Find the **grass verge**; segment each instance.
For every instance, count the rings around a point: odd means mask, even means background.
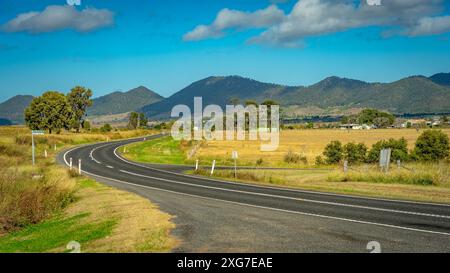
[[[346,174],[338,170],[334,171],[316,170],[312,171],[294,170],[290,171],[254,170],[239,170],[237,173],[237,179],[234,178],[234,171],[226,170],[215,170],[213,177],[229,181],[234,181],[264,185],[293,188],[333,193],[346,194],[358,196],[396,199],[426,202],[446,203],[450,203],[450,183],[446,175],[437,173],[432,170],[427,173],[414,173],[408,174],[401,172],[388,175],[371,171],[366,174],[360,172],[352,171]],[[200,170],[187,172],[191,174],[211,177],[210,170],[200,169]],[[431,186],[429,178],[432,180]]]
[[[37,166],[31,166],[31,150],[28,141],[29,131],[23,127],[2,127],[0,131],[0,148],[3,152],[0,156],[0,252],[67,252],[66,246],[71,240],[80,243],[82,252],[165,252],[171,250],[178,242],[169,234],[174,227],[170,215],[160,212],[157,207],[145,199],[130,193],[108,187],[81,176],[76,175],[55,164],[55,157],[59,150],[71,145],[104,140],[138,136],[151,133],[147,131],[117,132],[105,135],[89,134],[70,134],[52,135],[37,138]],[[44,157],[44,150],[47,150],[48,158]]]

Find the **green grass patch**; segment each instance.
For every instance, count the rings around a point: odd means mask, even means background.
[[[333,182],[365,182],[376,183],[399,184],[403,184],[418,185],[429,186],[438,184],[437,177],[433,177],[433,175],[426,173],[397,173],[387,174],[379,172],[380,173],[375,173],[371,172],[367,173],[359,173],[351,172],[353,173],[342,174],[344,173],[336,174],[331,174],[327,179],[328,181]]]
[[[81,179],[77,182],[77,186],[79,189],[92,188],[99,188],[99,184],[93,180],[89,179]]]
[[[126,153],[123,154],[124,148],[120,149],[121,154],[126,158],[134,161],[150,163],[175,164],[186,164],[186,157],[184,152],[180,148],[180,141],[174,140],[170,137],[163,137],[165,138],[160,138],[137,143],[126,146]]]
[[[8,253],[15,252],[51,252],[58,248],[65,247],[71,241],[76,241],[81,244],[109,236],[112,232],[113,228],[116,224],[116,220],[107,220],[97,223],[83,223],[84,218],[88,217],[90,213],[82,213],[69,218],[59,217],[41,223],[36,225],[31,225],[19,231],[11,233],[0,238],[0,252],[4,252]]]

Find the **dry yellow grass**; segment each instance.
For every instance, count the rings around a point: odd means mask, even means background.
[[[239,154],[239,165],[254,165],[256,161],[262,157],[265,166],[279,166],[283,161],[284,155],[290,150],[303,155],[307,157],[309,163],[313,165],[315,157],[321,154],[328,143],[334,140],[338,140],[345,144],[349,142],[363,142],[369,147],[378,141],[391,138],[397,139],[404,137],[408,142],[409,148],[413,147],[416,140],[423,130],[418,132],[414,129],[390,129],[368,130],[349,130],[351,131],[337,129],[333,130],[329,129],[317,129],[313,130],[285,130],[280,133],[280,142],[279,147],[276,151],[270,152],[260,152],[260,141],[211,141],[205,142],[197,152],[196,156],[201,159],[215,159],[220,161],[229,160],[231,157],[231,151],[236,150]],[[450,129],[444,129],[442,130],[450,136]]]
[[[427,166],[417,164],[409,167],[418,170],[416,174],[393,169],[385,178],[389,178],[392,175],[397,176],[403,174],[408,176],[410,175],[427,176],[428,174],[432,177],[437,176],[434,184],[429,186],[409,184],[406,180],[403,185],[392,179],[364,182],[350,181],[342,182],[341,177],[346,175],[342,171],[338,170],[334,171],[318,170],[292,170],[287,171],[261,170],[238,170],[238,181],[242,182],[299,189],[363,196],[376,197],[427,202],[446,203],[450,203],[450,176],[448,176],[448,166],[444,166],[441,170],[439,166],[428,166],[429,170],[424,173],[423,169]],[[226,180],[235,181],[233,171],[225,170],[216,170],[213,176]],[[202,169],[195,174],[210,176],[209,170]],[[382,173],[371,170],[370,173],[375,176],[383,176]],[[362,174],[354,171],[347,173],[351,177]]]
[[[179,242],[168,233],[176,226],[171,221],[171,216],[158,210],[158,207],[147,200],[134,194],[115,189],[89,180],[82,180],[79,185],[76,196],[79,198],[79,201],[71,205],[65,212],[66,217],[72,217],[84,213],[89,213],[89,216],[81,221],[95,223],[103,221],[106,219],[114,219],[116,223],[110,236],[98,240],[92,241],[82,245],[82,252],[117,252],[121,253],[138,252],[167,252],[174,248]],[[56,252],[64,251],[64,247],[52,250]]]
[[[22,126],[0,127],[0,148],[4,151],[0,156],[0,227],[0,238],[4,244],[0,251],[13,252],[28,252],[38,251],[63,252],[70,238],[75,235],[63,225],[55,231],[55,223],[75,220],[73,228],[91,232],[92,238],[80,237],[86,240],[82,246],[82,252],[168,252],[178,243],[169,233],[174,227],[170,215],[163,213],[154,205],[147,200],[136,195],[99,184],[86,178],[70,175],[66,169],[55,165],[55,156],[62,149],[78,144],[92,142],[134,137],[150,134],[154,131],[143,130],[110,132],[106,134],[88,133],[75,134],[68,132],[36,137],[36,166],[31,166],[30,130]],[[49,244],[48,233],[58,231],[58,235]],[[94,228],[105,225],[104,233],[100,234]],[[4,233],[13,228],[20,231],[13,234]],[[32,173],[43,177],[37,180],[32,179]],[[44,159],[43,150],[48,150],[48,157]],[[3,229],[2,221],[12,228]],[[58,150],[52,150],[55,144]],[[74,203],[74,193],[77,198]],[[70,203],[69,209],[65,206]],[[107,228],[111,228],[110,234]]]

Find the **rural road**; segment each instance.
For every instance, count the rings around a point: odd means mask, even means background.
[[[58,155],[59,162],[67,164],[72,157],[75,167],[81,158],[83,173],[109,185],[136,193],[159,205],[161,210],[175,216],[174,221],[177,226],[173,233],[182,242],[175,252],[369,252],[366,245],[372,241],[379,242],[382,252],[450,252],[450,206],[444,205],[363,198],[296,190],[267,187],[200,178],[179,173],[177,167],[160,165],[147,165],[127,161],[119,156],[116,149],[126,144],[143,140],[143,138],[112,142],[106,142],[78,147]],[[161,137],[157,135],[145,139]]]

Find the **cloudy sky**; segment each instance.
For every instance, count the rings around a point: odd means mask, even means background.
[[[450,72],[450,1],[438,0],[187,0],[180,1],[168,0],[81,0],[81,5],[70,6],[78,0],[0,0],[0,102],[19,93],[37,95],[47,90],[65,91],[78,84],[92,88],[97,96],[118,90],[124,91],[143,84],[166,97],[196,80],[213,75],[240,75],[262,81],[293,85],[308,85],[333,75],[375,82],[390,82],[409,75],[429,75],[439,72]]]

